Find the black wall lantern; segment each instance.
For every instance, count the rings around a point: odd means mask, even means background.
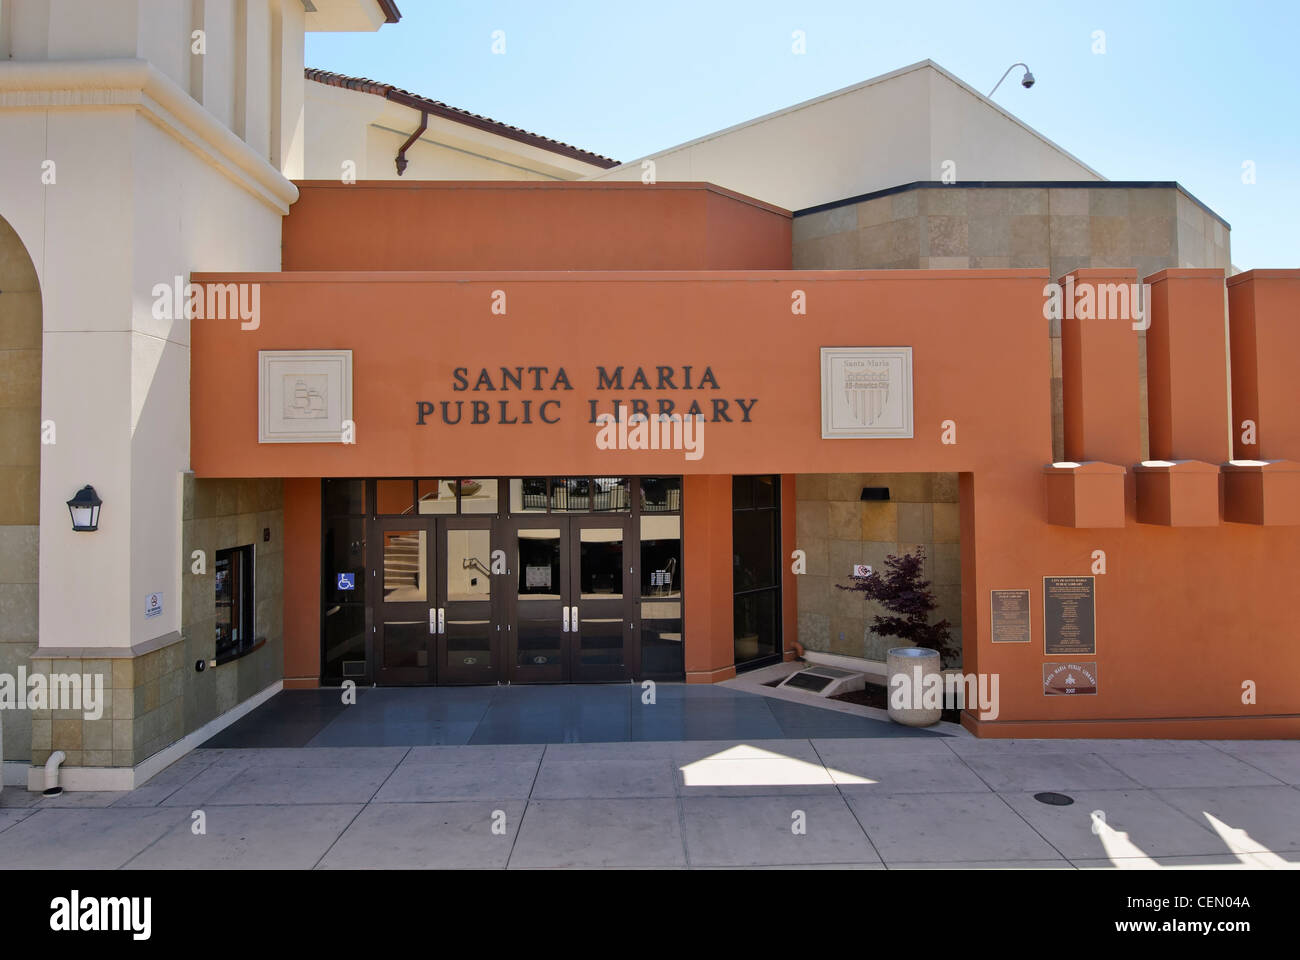
[[[70,512],[73,530],[78,532],[93,531],[97,530],[99,515],[102,502],[91,485],[87,485],[78,492],[74,498],[66,502]]]

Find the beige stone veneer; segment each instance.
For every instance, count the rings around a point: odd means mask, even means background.
[[[801,475],[796,477],[796,547],[805,551],[808,569],[798,580],[798,635],[801,645],[810,650],[884,661],[889,648],[901,645],[897,638],[878,637],[868,629],[873,615],[887,612],[861,594],[836,589],[836,584],[849,585],[854,564],[866,563],[883,570],[884,558],[924,546],[927,556],[925,570],[938,604],[931,621],[947,618],[951,623],[954,643],[961,645],[961,575],[958,488],[957,474],[857,474]],[[889,501],[861,501],[863,487],[889,487]]]

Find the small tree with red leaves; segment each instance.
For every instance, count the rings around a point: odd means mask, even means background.
[[[950,665],[960,658],[960,648],[954,642],[950,632],[950,622],[945,619],[933,624],[929,623],[929,615],[937,606],[929,581],[921,578],[925,555],[924,548],[918,546],[915,553],[907,553],[901,556],[890,555],[885,558],[885,572],[874,571],[869,577],[856,579],[852,585],[836,585],[838,589],[863,593],[867,599],[879,602],[892,616],[873,615],[872,630],[879,635],[899,638],[907,643],[938,650],[944,663]]]

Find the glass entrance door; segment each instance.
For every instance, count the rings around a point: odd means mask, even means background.
[[[507,551],[511,592],[505,632],[510,682],[618,681],[628,679],[635,667],[628,655],[633,628],[634,567],[627,553],[629,519],[618,516],[552,516],[510,520]]]
[[[328,478],[322,481],[322,683],[352,679],[369,684],[477,684],[501,682],[616,682],[644,676],[674,680],[682,678],[681,501],[680,477],[433,477],[429,478]]]
[[[373,520],[369,540],[377,546],[375,564],[371,572],[374,594],[373,631],[378,684],[495,683],[502,663],[501,621],[491,573],[493,522],[488,518],[405,518]]]
[[[437,683],[495,683],[499,677],[502,641],[501,620],[497,613],[495,594],[492,575],[493,523],[491,519],[449,518],[437,521],[437,550],[440,560],[437,578]]]
[[[628,518],[608,515],[597,517],[570,517],[571,561],[569,600],[570,612],[571,679],[577,681],[626,681],[635,666],[628,661],[633,627],[634,565],[627,547],[630,541]]]
[[[515,518],[508,522],[506,552],[511,603],[506,625],[506,645],[510,682],[560,682],[568,679],[570,611],[566,576],[569,566],[569,546],[566,517],[549,516],[532,518]]]
[[[387,684],[416,684],[433,682],[435,678],[433,651],[436,639],[436,612],[432,587],[436,553],[432,521],[403,518],[372,521],[370,542],[375,545],[375,560],[370,572],[374,598],[373,627],[377,682]]]

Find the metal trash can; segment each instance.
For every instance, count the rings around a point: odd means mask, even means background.
[[[909,726],[927,726],[938,722],[942,715],[942,678],[940,653],[934,649],[919,647],[891,648],[887,654],[888,714],[892,721]],[[936,675],[939,679],[939,707],[926,708],[924,695],[927,689],[932,689],[936,681],[925,679]],[[931,702],[935,698],[931,692]]]

